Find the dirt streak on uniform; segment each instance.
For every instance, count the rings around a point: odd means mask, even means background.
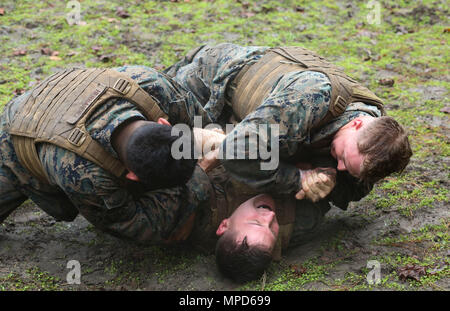
[[[25,170],[18,160],[8,129],[16,113],[32,90],[11,100],[5,107],[0,120],[0,222],[4,220],[12,211],[28,198],[35,202],[40,208],[57,219],[71,221],[80,213],[94,225],[114,235],[139,241],[157,241],[167,239],[178,224],[182,224],[197,206],[197,200],[201,199],[202,187],[193,180],[187,186],[198,190],[198,194],[185,187],[148,191],[141,189],[137,183],[126,184],[98,166],[72,152],[48,143],[38,145],[39,158],[49,178],[50,185],[40,181]],[[192,126],[194,115],[206,116],[203,108],[192,95],[166,76],[150,68],[138,66],[128,66],[115,69],[132,78],[149,94],[157,101],[160,107],[168,116],[171,124],[184,123]],[[142,113],[132,104],[122,99],[111,99],[97,109],[86,123],[86,128],[91,136],[113,155],[118,157],[111,145],[111,136],[115,128],[128,119],[145,119]]]
[[[301,188],[300,172],[295,166],[295,162],[310,162],[317,166],[338,166],[330,153],[331,139],[340,128],[356,117],[369,115],[378,117],[382,114],[377,107],[360,102],[354,102],[348,105],[343,114],[322,126],[315,128],[325,116],[329,108],[332,91],[330,80],[325,74],[315,71],[293,71],[283,75],[274,84],[269,94],[255,110],[242,119],[227,137],[221,147],[225,156],[227,144],[241,140],[247,142],[251,132],[258,137],[255,125],[279,124],[279,137],[280,165],[274,170],[260,170],[261,159],[253,160],[249,158],[249,151],[245,150],[245,160],[235,160],[236,156],[222,160],[223,165],[233,178],[261,192],[272,192],[288,194],[298,192]],[[225,43],[215,46],[206,46],[196,49],[183,59],[165,71],[184,87],[192,92],[203,105],[211,120],[220,123],[232,114],[229,95],[233,80],[247,64],[256,64],[269,47],[243,47],[233,44]],[[356,179],[346,172],[338,172],[336,187],[328,197],[331,202],[343,209],[347,208],[349,202],[359,200],[371,190],[372,185],[358,183]],[[270,135],[265,140],[265,146],[271,146]]]

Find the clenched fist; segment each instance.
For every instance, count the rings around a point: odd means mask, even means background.
[[[313,202],[316,202],[326,197],[333,189],[336,183],[336,170],[333,168],[314,168],[316,169],[304,170],[300,170],[301,176],[302,189],[297,193],[295,197],[300,200],[306,197]]]

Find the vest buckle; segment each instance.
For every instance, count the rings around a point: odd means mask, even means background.
[[[333,107],[333,111],[335,114],[335,116],[341,115],[345,110],[347,107],[347,103],[344,98],[339,95],[338,95],[334,103]]]
[[[115,83],[113,87],[112,88],[116,91],[122,94],[123,95],[127,93],[128,91],[127,89],[130,84],[130,82],[122,78],[119,78]]]
[[[69,135],[67,139],[68,139],[69,142],[77,147],[81,146],[84,141],[86,137],[86,133],[80,129],[78,128],[74,128]]]

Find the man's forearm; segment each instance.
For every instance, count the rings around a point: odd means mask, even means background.
[[[300,174],[299,170],[295,166],[281,162],[277,168],[273,170],[260,170],[261,160],[239,160],[225,159],[221,161],[227,171],[233,178],[242,183],[246,184],[257,191],[264,192],[275,192],[284,194],[295,193],[301,189]]]

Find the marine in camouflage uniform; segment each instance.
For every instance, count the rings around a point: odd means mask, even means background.
[[[209,171],[205,172],[197,167],[187,187],[201,200],[197,200],[198,205],[191,215],[189,220],[178,228],[180,236],[188,237],[187,241],[193,247],[202,251],[210,252],[214,250],[218,238],[216,231],[223,219],[229,218],[240,205],[260,193],[232,178],[222,164]],[[322,220],[329,207],[325,205],[318,205],[308,201],[300,201],[291,196],[282,195],[272,192],[270,193],[275,203],[275,209],[277,221],[280,226],[280,231],[275,245],[272,254],[274,260],[280,260],[282,251],[293,245],[302,243],[311,238]],[[295,218],[295,226],[292,222]]]
[[[22,107],[31,90],[7,103],[0,119],[0,223],[4,220],[14,209],[29,198],[43,210],[58,220],[72,221],[79,213],[97,227],[114,235],[139,241],[159,241],[168,239],[176,227],[185,220],[197,206],[199,197],[185,187],[176,187],[162,190],[146,191],[137,183],[129,181],[125,184],[119,179],[92,162],[70,151],[49,143],[38,144],[37,153],[50,183],[43,182],[24,168],[19,160],[9,130],[16,114]],[[202,107],[193,96],[166,76],[150,68],[138,66],[127,66],[114,69],[135,80],[143,90],[152,96],[162,110],[168,115],[168,119],[172,124],[185,123],[192,126],[194,115],[206,116]],[[91,137],[113,156],[117,156],[111,144],[111,136],[114,130],[126,120],[146,119],[139,109],[131,103],[123,99],[114,98],[107,101],[93,112],[86,122],[86,128]],[[189,184],[192,188],[201,190],[195,177]]]
[[[40,208],[58,220],[72,221],[79,213],[98,228],[118,237],[136,241],[156,243],[178,241],[188,239],[193,245],[209,251],[213,249],[217,239],[215,232],[221,221],[228,216],[242,203],[259,193],[251,190],[243,191],[243,185],[232,180],[221,165],[206,174],[198,165],[186,186],[148,191],[140,188],[139,184],[129,181],[125,184],[105,170],[75,153],[52,144],[46,143],[38,145],[39,158],[49,179],[50,184],[43,182],[34,176],[21,165],[15,150],[9,130],[16,114],[22,107],[31,90],[21,96],[15,98],[6,105],[0,121],[0,221],[4,220],[12,211],[28,198],[35,202]],[[193,116],[203,116],[203,124],[207,124],[211,119],[204,109],[191,94],[165,76],[148,67],[120,67],[115,70],[126,74],[138,82],[141,87],[156,100],[161,108],[168,116],[171,123],[183,122],[193,126]],[[104,147],[108,152],[117,157],[111,145],[111,136],[115,128],[125,121],[132,119],[145,119],[142,113],[132,104],[123,99],[111,99],[104,104],[86,121],[86,127],[90,135]],[[305,202],[303,210],[296,213],[301,217],[302,211],[311,211],[301,218],[306,227],[317,224],[315,218],[322,217],[323,213],[311,204]],[[280,223],[284,224],[283,209],[300,203],[296,200],[276,199],[278,209],[277,216]]]
[[[281,161],[278,167],[272,170],[260,170],[261,159],[251,160],[246,149],[246,159],[237,161],[235,156],[223,159],[222,164],[233,178],[257,191],[282,194],[292,196],[301,189],[301,179],[300,172],[294,165],[298,162],[309,162],[315,167],[336,167],[337,163],[330,153],[330,143],[335,133],[351,120],[361,116],[380,117],[383,113],[378,107],[359,101],[353,101],[347,105],[345,111],[328,122],[322,123],[329,109],[332,95],[331,81],[326,74],[313,70],[292,70],[280,76],[271,87],[269,94],[263,98],[256,108],[244,115],[239,110],[246,110],[247,101],[241,102],[237,107],[233,103],[233,97],[236,93],[236,78],[245,68],[249,72],[263,57],[270,48],[256,46],[244,47],[227,43],[214,46],[202,46],[192,51],[182,60],[165,70],[168,75],[172,77],[184,87],[192,92],[203,105],[211,120],[222,124],[228,122],[234,118],[240,121],[227,137],[221,147],[225,156],[227,143],[241,139],[248,140],[248,134],[255,130],[255,125],[264,124],[279,124],[279,149]],[[350,201],[357,201],[369,193],[373,184],[361,183],[347,172],[338,171],[336,186],[328,197],[314,204],[306,200],[297,207],[296,227],[293,233],[293,243],[308,232],[312,232],[317,227],[323,216],[330,208],[330,202],[342,209],[346,209]],[[271,146],[269,134],[264,145]],[[312,209],[312,204],[318,208]],[[290,61],[285,59],[281,63]]]

